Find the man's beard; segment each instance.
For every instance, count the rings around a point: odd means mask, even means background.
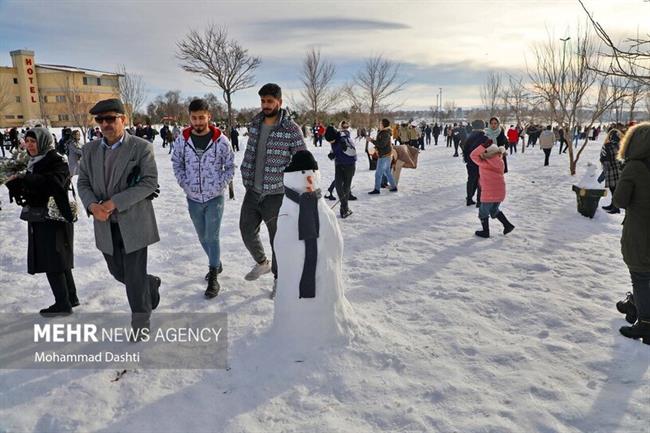
[[[206,131],[207,127],[207,125],[199,125],[197,126],[193,126],[193,131],[198,134],[200,134]]]
[[[263,111],[264,116],[268,118],[275,117],[279,112],[279,107],[275,107],[270,113],[268,113],[265,111]]]

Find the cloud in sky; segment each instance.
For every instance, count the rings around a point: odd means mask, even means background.
[[[0,65],[10,65],[9,51],[21,48],[33,49],[39,63],[66,64],[103,70],[115,70],[118,64],[125,64],[128,70],[144,77],[150,93],[149,99],[168,90],[179,89],[186,95],[201,95],[218,89],[208,87],[194,76],[181,70],[175,57],[176,44],[191,28],[202,29],[210,23],[226,25],[231,35],[263,61],[256,73],[257,83],[276,81],[290,93],[297,93],[300,87],[299,72],[305,51],[311,47],[320,48],[323,55],[337,66],[336,85],[342,85],[358,71],[366,57],[381,54],[401,64],[404,77],[410,82],[401,96],[405,108],[424,108],[434,104],[438,88],[442,86],[445,99],[454,99],[459,107],[479,104],[479,87],[489,70],[523,71],[533,43],[545,40],[549,31],[562,36],[570,29],[585,24],[585,15],[576,0],[458,0],[402,1],[332,0],[328,1],[288,0],[272,2],[254,0],[208,2],[204,1],[144,0],[103,2],[91,0],[42,1],[0,0]],[[650,33],[650,3],[639,0],[586,0],[587,6],[611,34]],[[255,87],[235,94],[235,107],[258,106]]]

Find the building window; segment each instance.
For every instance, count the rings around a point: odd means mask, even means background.
[[[46,96],[40,96],[41,102],[46,103],[48,102],[48,97]]]
[[[14,84],[18,84],[18,78],[13,78],[13,82]]]
[[[5,115],[5,117],[4,115],[5,119],[15,119],[15,116],[13,115]]]
[[[23,119],[25,117],[22,115],[17,115],[18,120],[19,119]]]
[[[81,97],[79,95],[75,95],[75,102],[80,103],[81,101]]]
[[[88,85],[88,77],[83,77],[83,83],[84,85]]]
[[[16,103],[20,103],[21,102],[21,98],[20,96],[16,96]]]
[[[69,115],[67,114],[59,114],[58,116],[58,120],[61,121],[69,121]]]
[[[65,96],[57,95],[56,98],[56,102],[58,103],[62,103],[66,102],[66,98]]]
[[[96,78],[96,84],[97,86],[101,86],[102,84],[101,85],[101,80],[100,78]]]

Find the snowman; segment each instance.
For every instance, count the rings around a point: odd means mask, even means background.
[[[351,306],[343,294],[342,269],[343,241],[336,216],[321,197],[320,178],[317,162],[309,151],[298,151],[284,173],[285,194],[279,213],[274,245],[278,270],[277,288],[272,332],[279,338],[288,340],[292,346],[302,348],[312,345],[329,345],[336,342],[345,343],[352,337]]]

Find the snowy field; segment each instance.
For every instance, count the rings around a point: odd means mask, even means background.
[[[623,215],[609,215],[600,210],[592,221],[578,214],[566,155],[559,156],[554,148],[550,167],[543,167],[543,153],[537,148],[509,158],[508,194],[502,209],[517,228],[505,238],[498,222],[492,221],[493,237],[484,241],[473,235],[479,224],[476,208],[464,206],[466,170],[461,158],[451,158],[453,149],[433,145],[421,154],[418,170],[403,170],[398,194],[367,195],[374,181],[364,154],[358,163],[352,191],[360,199],[350,205],[355,214],[340,222],[345,244],[343,265],[347,296],[354,309],[358,330],[351,344],[292,356],[268,339],[274,304],[268,297],[272,275],[250,283],[242,279],[253,263],[240,238],[238,224],[243,189],[239,172],[235,175],[236,201],[226,201],[221,237],[224,271],[220,278],[222,291],[215,300],[204,300],[206,261],[190,221],[184,196],[175,181],[167,151],[155,143],[162,195],[154,200],[162,241],[149,249],[149,271],[162,277],[160,312],[225,312],[229,314],[229,370],[132,370],[114,383],[115,370],[0,370],[0,432],[139,432],[253,432],[340,432],[559,433],[564,432],[635,433],[650,432],[650,347],[620,336],[617,329],[625,323],[613,305],[632,287],[618,247]],[[0,188],[4,208],[0,213],[1,312],[35,312],[52,302],[45,275],[29,276],[26,272],[26,224],[18,219],[19,207],[8,203],[6,188]],[[91,221],[83,217],[76,225],[74,274],[82,304],[76,312],[129,311],[123,287],[111,279],[101,253],[95,248]],[[333,163],[326,158],[326,147],[315,150],[326,188],[333,176]],[[601,143],[591,144],[579,166],[597,159]]]

